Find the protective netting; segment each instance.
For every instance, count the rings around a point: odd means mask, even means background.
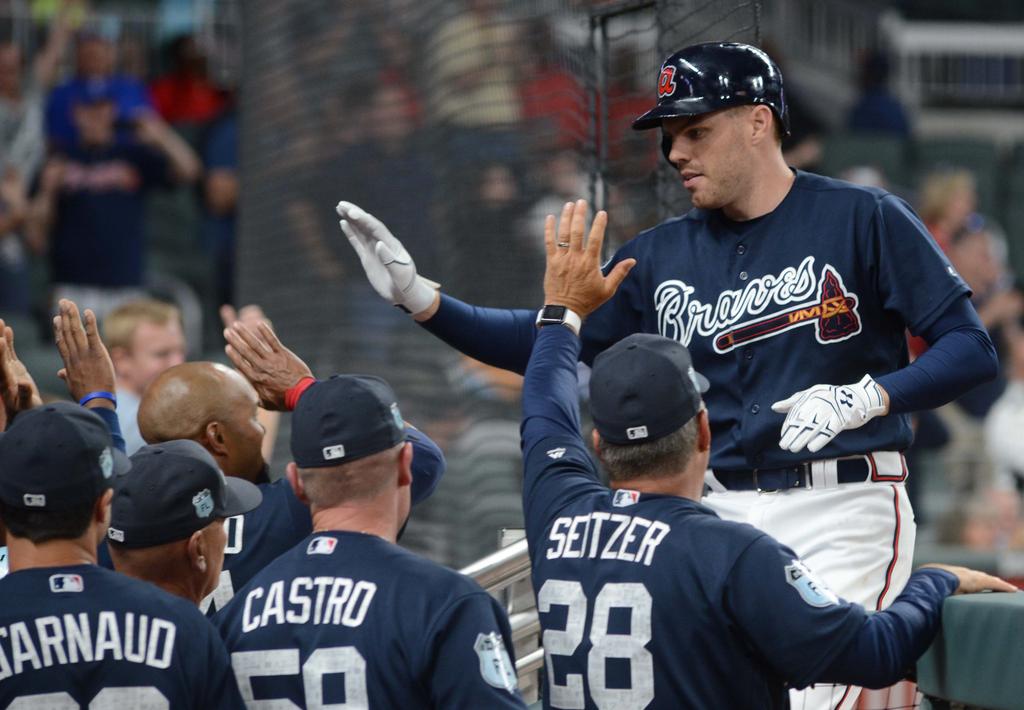
[[[341,371],[380,374],[394,385],[406,418],[429,433],[449,455],[448,474],[434,498],[419,508],[402,542],[448,564],[461,565],[494,549],[500,526],[520,526],[519,378],[471,363],[375,296],[338,225],[333,205],[343,198],[380,217],[406,245],[424,274],[442,283],[446,292],[479,305],[537,308],[542,303],[543,217],[580,195],[611,211],[610,247],[686,207],[685,193],[661,159],[657,131],[633,132],[629,122],[653,102],[657,68],[665,55],[695,41],[731,39],[757,41],[757,3],[711,1],[592,3],[567,0],[500,1],[384,0],[357,2],[251,0],[243,4],[242,119],[242,190],[239,283],[241,301],[263,303],[286,344],[308,360],[319,376]],[[280,471],[288,446],[283,437],[275,470]]]

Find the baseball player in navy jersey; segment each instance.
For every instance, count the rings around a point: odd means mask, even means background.
[[[110,526],[107,532],[107,544],[116,571],[152,583],[169,592],[190,600],[198,606],[217,586],[221,577],[227,540],[225,519],[235,516],[244,516],[262,503],[262,494],[257,486],[240,478],[224,476],[209,452],[196,442],[189,440],[173,440],[162,444],[142,446],[131,457],[132,469],[129,475],[115,477]]]
[[[410,508],[411,460],[415,458],[392,390],[382,379],[363,376],[337,376],[308,389],[297,403],[292,418],[291,446],[294,459],[286,472],[298,498],[311,504],[314,532],[255,576],[215,618],[228,647],[243,697],[252,706],[395,708],[524,708],[518,693],[509,623],[501,606],[470,579],[397,547],[395,541]]]
[[[1015,588],[1002,580],[962,568],[922,568],[888,609],[875,615],[836,596],[791,549],[748,524],[722,520],[700,502],[713,436],[701,397],[709,382],[695,370],[686,347],[661,335],[638,333],[626,337],[596,357],[589,384],[594,448],[609,474],[611,490],[602,484],[580,431],[576,364],[581,346],[577,324],[555,317],[544,319],[526,373],[523,396],[524,511],[546,659],[545,708],[789,708],[787,689],[819,682],[844,682],[876,687],[898,680],[930,643],[940,623],[942,602],[950,593]],[[586,317],[610,296],[635,261],[625,258],[604,278],[598,266],[606,215],[599,213],[585,247],[583,217],[578,210],[555,236],[554,217],[547,226],[546,304]]]
[[[244,708],[224,647],[214,628],[191,603],[148,584],[96,566],[96,547],[105,534],[110,515],[111,479],[129,469],[127,458],[113,446],[109,432],[99,416],[72,403],[54,403],[21,412],[0,439],[0,514],[6,527],[11,572],[0,584],[0,707],[98,710],[192,708]]]
[[[218,364],[206,362],[185,363],[165,371],[147,390],[139,409],[140,428],[145,439],[153,444],[180,438],[193,439],[210,451],[226,475],[240,477],[257,484],[263,494],[263,504],[245,515],[228,517],[225,523],[227,539],[223,569],[216,589],[203,601],[201,608],[210,614],[224,607],[236,592],[267,564],[306,537],[312,531],[309,508],[297,499],[284,478],[271,482],[261,451],[263,430],[256,418],[259,404],[273,411],[291,409],[295,401],[285,402],[288,389],[301,381],[306,388],[314,383],[307,366],[273,336],[278,349],[272,353],[288,353],[285,362],[288,368],[277,372],[285,378],[261,384],[259,394],[242,374]],[[413,495],[416,503],[428,497],[441,478],[446,463],[435,442],[410,426],[409,439],[415,450]],[[298,391],[292,396],[296,400],[303,393]]]
[[[781,72],[760,49],[730,42],[690,46],[667,58],[657,76],[658,103],[633,123],[637,130],[661,128],[663,153],[679,174],[695,208],[639,235],[616,252],[605,269],[632,257],[638,264],[615,296],[591,316],[582,332],[581,360],[590,364],[596,355],[632,332],[658,333],[688,346],[695,365],[712,383],[706,395],[713,441],[704,502],[724,518],[752,523],[792,548],[843,597],[873,609],[887,606],[908,580],[915,533],[913,515],[903,484],[908,472],[901,452],[911,443],[910,412],[939,406],[996,374],[995,350],[968,299],[970,292],[906,202],[892,195],[788,168],[779,146],[788,124]],[[357,252],[375,290],[453,346],[483,362],[523,372],[536,338],[535,312],[475,308],[438,292],[435,284],[418,275],[410,255],[380,221],[349,202],[338,203],[342,229]],[[802,697],[796,707],[853,707],[858,689],[819,688]],[[909,364],[905,330],[925,338],[930,350]],[[539,317],[578,321],[578,313],[557,311]]]

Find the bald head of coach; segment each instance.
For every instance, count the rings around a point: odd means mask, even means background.
[[[187,362],[166,370],[148,387],[139,408],[138,418],[141,434],[147,443],[154,444],[179,439],[189,439],[202,445],[212,456],[225,475],[256,482],[268,481],[268,467],[261,450],[265,430],[257,419],[258,398],[254,387],[235,370],[213,362]]]

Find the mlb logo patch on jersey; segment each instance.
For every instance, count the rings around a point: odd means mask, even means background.
[[[515,693],[517,686],[517,676],[500,634],[495,631],[487,634],[479,633],[474,644],[474,649],[479,658],[481,675],[486,682],[493,687],[506,690],[510,693]]]
[[[566,450],[564,447],[558,447],[547,451],[546,454],[549,458],[557,460],[561,458],[565,454]]]
[[[822,581],[800,560],[794,559],[785,569],[786,581],[797,590],[803,600],[808,604],[815,607],[824,607],[837,604],[839,600],[836,594],[829,589],[826,584]]]
[[[82,577],[76,574],[57,574],[49,576],[49,584],[51,592],[59,593],[64,592],[82,592],[84,589],[84,583]]]
[[[307,547],[307,555],[317,554],[328,555],[333,553],[337,544],[337,540],[332,537],[317,537],[312,539]]]
[[[638,491],[626,489],[619,489],[615,491],[613,498],[613,507],[627,507],[633,505],[638,501],[640,493]]]

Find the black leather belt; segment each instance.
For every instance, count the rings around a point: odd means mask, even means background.
[[[728,490],[746,490],[773,491],[811,487],[811,463],[804,463],[789,467],[763,469],[713,470],[715,478]],[[847,483],[864,482],[869,478],[871,471],[867,459],[857,458],[836,460],[837,480],[840,484]]]

